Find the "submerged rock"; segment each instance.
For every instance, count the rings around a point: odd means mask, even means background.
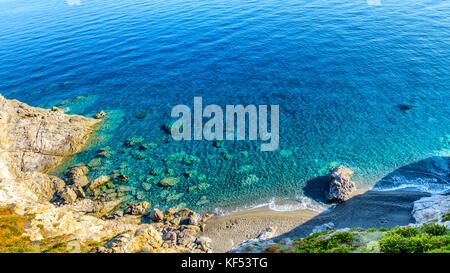
[[[149,111],[145,110],[147,109],[137,109],[135,113],[135,117],[138,119],[144,119],[149,115]]]
[[[284,149],[280,151],[280,153],[281,157],[286,158],[291,157],[293,154],[293,152],[287,149]]]
[[[259,181],[259,179],[256,175],[252,174],[250,174],[242,181],[241,185],[245,187],[255,184]]]
[[[398,104],[397,106],[402,112],[407,113],[413,109],[413,108],[417,107],[417,105],[413,103],[408,103],[404,104]]]
[[[163,178],[160,182],[159,181],[160,185],[167,187],[173,187],[179,182],[179,178],[175,177],[166,177],[168,178]]]
[[[194,177],[198,175],[198,171],[196,170],[191,170],[184,173],[184,175],[185,177],[190,178]]]
[[[175,194],[167,196],[165,201],[168,203],[178,200],[185,194],[182,193],[177,193],[179,194]]]
[[[152,186],[151,184],[147,183],[143,182],[145,183],[142,183],[141,185],[143,189],[143,190],[147,191],[151,191],[150,190]]]
[[[133,158],[133,159],[138,160],[142,160],[146,158],[147,158],[147,156],[144,152],[140,151],[131,151],[130,154]]]
[[[112,155],[116,153],[110,148],[112,147],[108,146],[105,146],[107,147],[104,147],[98,150],[97,155],[99,157],[108,158]]]
[[[144,138],[140,136],[141,137],[137,137],[129,138],[129,139],[125,141],[124,146],[127,147],[133,147],[141,145],[144,140]]]
[[[106,116],[106,112],[102,111],[101,111],[97,113],[96,113],[94,117],[97,119],[100,119]]]
[[[110,177],[105,175],[103,175],[95,179],[88,184],[86,188],[86,191],[90,191],[110,181]]]
[[[90,162],[89,161],[87,165],[92,168],[95,167],[100,166],[102,163],[102,159],[100,158],[96,158],[92,159]]]
[[[200,163],[200,159],[196,156],[192,155],[189,155],[184,152],[178,152],[180,153],[175,153],[170,155],[163,160],[167,163],[175,162],[180,163],[181,163],[185,165],[195,165]]]
[[[327,199],[327,201],[332,202],[343,202],[349,199],[352,192],[357,189],[355,185],[350,179],[354,172],[344,166],[340,165],[332,169],[330,177],[329,188]]]
[[[141,149],[146,150],[152,150],[157,148],[158,146],[158,144],[152,142],[150,143],[146,143],[141,145]]]
[[[114,178],[120,181],[127,181],[131,178],[127,175],[123,174],[117,174],[119,175],[114,175]]]
[[[164,124],[163,129],[167,134],[171,134],[171,131],[174,125],[175,121],[170,121]],[[182,131],[183,127],[183,125],[180,125],[178,129],[178,130]]]

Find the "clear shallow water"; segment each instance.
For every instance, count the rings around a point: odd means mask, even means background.
[[[130,181],[121,186],[131,187],[127,195],[132,200],[149,200],[156,206],[164,208],[183,202],[195,209],[230,208],[265,203],[274,199],[302,197],[306,182],[326,173],[331,166],[342,163],[355,170],[355,179],[361,187],[368,187],[397,168],[432,156],[449,154],[450,129],[450,4],[445,1],[384,1],[377,7],[365,1],[214,1],[101,1],[21,1],[0,0],[0,92],[8,98],[14,98],[36,106],[49,107],[69,99],[63,107],[70,113],[92,115],[101,110],[107,111],[110,117],[92,148],[76,157],[71,163],[88,162],[96,158],[98,149],[108,146],[116,153],[100,162],[93,161],[90,175],[94,177],[117,170],[130,176]],[[170,120],[170,109],[177,104],[193,104],[193,96],[203,96],[203,104],[280,104],[280,151],[260,153],[258,144],[253,142],[227,142],[220,150],[207,141],[167,142],[168,136],[161,127]],[[162,160],[180,151],[199,157],[200,163],[195,165],[167,164]],[[139,148],[124,148],[123,144],[129,137],[144,137],[144,143],[157,143],[157,148],[140,152]],[[170,173],[170,168],[181,181],[169,190],[154,183]],[[249,187],[241,185],[251,173],[260,179]],[[188,188],[202,183],[210,184],[208,189],[188,192]],[[182,173],[195,169],[198,175],[187,179]],[[167,202],[167,196],[180,199]],[[75,102],[71,100],[78,96],[85,96]],[[247,171],[238,171],[243,165]]]

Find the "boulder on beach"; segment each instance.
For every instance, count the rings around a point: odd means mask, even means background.
[[[327,199],[328,202],[336,202],[338,203],[343,202],[349,199],[352,192],[357,189],[355,185],[350,179],[354,172],[347,167],[340,165],[332,169],[330,176],[329,189]]]

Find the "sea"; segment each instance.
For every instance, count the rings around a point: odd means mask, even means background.
[[[8,99],[17,99],[33,106],[48,108],[58,106],[68,113],[92,117],[101,110],[107,114],[86,149],[53,173],[62,177],[69,167],[78,164],[89,165],[89,179],[108,174],[115,178],[99,190],[106,198],[123,197],[128,202],[147,201],[161,209],[185,206],[195,210],[227,212],[266,204],[276,205],[277,200],[293,200],[299,203],[293,207],[321,209],[324,202],[315,194],[320,183],[333,167],[342,164],[354,171],[353,179],[359,188],[395,189],[404,188],[440,193],[449,190],[450,119],[450,2],[439,0],[178,0],[39,0],[0,0],[0,93]],[[274,151],[260,151],[261,140],[233,140],[216,141],[200,140],[174,140],[168,132],[172,121],[171,112],[175,105],[185,105],[193,109],[194,97],[202,97],[203,106],[217,105],[224,109],[228,105],[279,106],[279,147]],[[406,166],[409,174],[419,162],[427,162],[419,173],[428,172],[427,178],[412,179],[398,170]],[[122,173],[130,179],[116,179]],[[165,179],[171,186],[160,184]],[[290,209],[283,204],[279,209]]]

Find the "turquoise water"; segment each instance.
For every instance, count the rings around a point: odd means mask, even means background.
[[[128,200],[150,200],[154,206],[165,208],[182,203],[193,209],[234,208],[285,198],[302,198],[306,182],[327,173],[331,165],[344,164],[353,169],[358,187],[369,187],[397,168],[437,155],[449,155],[450,133],[450,2],[438,0],[381,1],[381,5],[369,5],[372,1],[290,1],[243,1],[201,0],[186,1],[96,0],[44,1],[0,0],[0,92],[8,98],[15,98],[35,106],[48,107],[59,104],[69,113],[92,116],[102,109],[110,114],[90,149],[76,156],[70,164],[91,162],[91,177],[114,172],[129,175],[129,182],[115,181],[115,187],[128,186]],[[208,141],[173,142],[162,127],[170,118],[171,107],[178,104],[192,105],[194,96],[203,96],[203,104],[280,105],[280,149],[274,152],[260,152],[258,142],[225,140],[224,147],[218,148]],[[200,161],[192,165],[164,159],[180,151]],[[159,187],[158,181],[167,176],[179,178],[174,188]],[[125,147],[124,142],[133,137],[142,137],[147,151],[139,146]],[[113,151],[108,157],[98,157],[98,150],[106,147]]]

